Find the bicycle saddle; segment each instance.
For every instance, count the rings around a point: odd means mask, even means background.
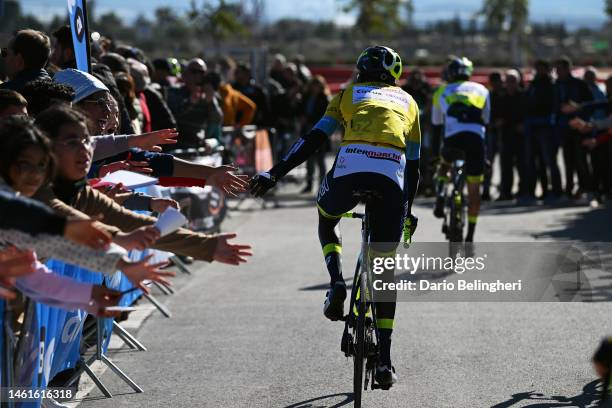
[[[447,147],[443,147],[441,151],[441,154],[445,161],[450,162],[458,160],[465,160],[466,156],[464,151],[463,150]]]
[[[377,191],[375,190],[357,190],[353,192],[353,197],[357,198],[360,203],[366,204],[373,201],[382,199],[382,195]]]

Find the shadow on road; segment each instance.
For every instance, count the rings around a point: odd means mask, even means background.
[[[582,393],[575,396],[568,397],[562,396],[544,396],[543,394],[532,391],[514,394],[508,400],[492,406],[489,408],[505,408],[512,407],[520,402],[529,401],[539,401],[528,405],[521,404],[520,406],[524,408],[543,408],[566,407],[571,407],[586,408],[591,406],[594,402],[599,400],[599,394],[598,385],[600,384],[599,380],[595,380],[583,386]]]
[[[610,233],[609,223],[612,218],[612,206],[598,208],[572,215],[560,220],[562,226],[555,230],[547,231],[535,237],[539,239],[564,240],[569,240],[587,242],[609,242],[612,237]]]
[[[354,397],[352,393],[340,393],[336,394],[318,397],[286,406],[283,408],[337,408],[349,405],[351,403],[354,401]],[[341,401],[337,402],[339,398],[345,398]],[[331,401],[325,401],[327,400],[333,400]]]

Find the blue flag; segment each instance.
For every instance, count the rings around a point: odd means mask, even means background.
[[[74,52],[76,60],[77,69],[86,72],[90,72],[89,47],[89,36],[87,24],[86,5],[86,0],[67,0],[71,30],[72,34]]]

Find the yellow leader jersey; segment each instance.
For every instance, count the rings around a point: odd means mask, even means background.
[[[421,137],[419,121],[419,109],[415,100],[406,92],[399,87],[381,83],[370,82],[350,84],[330,101],[322,122],[332,119],[343,125],[345,130],[342,143],[344,145],[357,142],[394,147],[406,152],[406,160],[417,160],[420,156],[420,149]]]

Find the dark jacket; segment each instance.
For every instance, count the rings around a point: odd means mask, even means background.
[[[552,78],[549,76],[536,76],[529,85],[526,95],[526,106],[529,118],[537,121],[537,119],[550,121],[554,112],[554,86]]]
[[[12,90],[20,93],[27,83],[37,80],[52,80],[48,73],[44,68],[40,69],[24,70],[20,72],[12,79],[4,83],[0,84],[0,89],[7,89]]]
[[[215,126],[218,128],[221,125],[223,117],[219,102],[215,99],[210,103],[202,97],[196,102],[192,102],[190,98],[190,93],[186,87],[168,89],[168,105],[175,117],[179,133],[178,142],[173,148],[180,148],[201,146],[204,138],[208,137],[206,133],[213,133],[211,129]]]
[[[501,110],[500,114],[503,120],[503,127],[506,129],[517,129],[522,126],[525,120],[526,112],[525,106],[526,104],[526,94],[524,90],[520,89],[513,94],[507,92],[503,95],[501,105],[502,110]]]
[[[256,104],[256,114],[253,123],[258,126],[263,127],[269,125],[270,120],[269,115],[270,112],[269,99],[267,94],[261,86],[260,86],[253,81],[246,86],[242,86],[233,82],[232,87],[246,96]]]
[[[41,233],[56,235],[63,235],[66,223],[66,217],[58,215],[48,207],[37,201],[15,195],[4,191],[0,191],[0,229],[14,229],[34,235]]]
[[[149,86],[144,89],[144,93],[151,118],[151,127],[152,131],[173,128],[177,127],[176,121],[166,102],[159,91],[150,86]]]
[[[556,115],[556,122],[559,127],[568,127],[571,119],[578,116],[585,120],[588,120],[588,114],[581,112],[569,114],[565,114],[561,112],[561,107],[570,101],[580,104],[589,101],[593,99],[592,94],[586,82],[580,79],[570,76],[566,81],[557,80],[554,85],[554,111]]]
[[[326,111],[328,105],[331,98],[322,93],[320,95],[314,96],[305,95],[302,104],[301,110],[305,121],[304,124],[306,128],[305,131],[309,131],[324,115]]]

